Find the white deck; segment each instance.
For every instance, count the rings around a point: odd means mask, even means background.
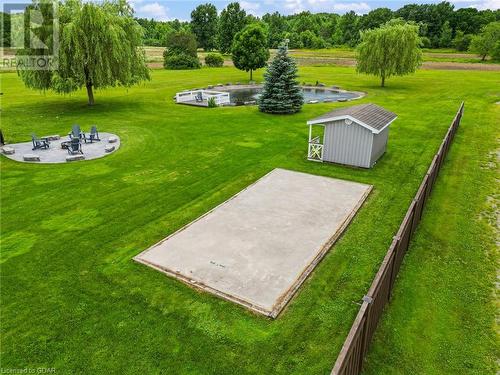
[[[293,295],[297,289],[345,228],[371,190],[371,186],[362,184],[279,169],[275,169],[252,185],[216,208],[134,258],[138,262],[146,264],[190,284],[269,316],[276,317]]]

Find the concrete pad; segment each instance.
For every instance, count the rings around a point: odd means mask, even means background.
[[[276,317],[348,224],[371,190],[371,186],[357,183],[279,169],[275,169],[255,183],[191,223],[135,257],[136,261],[145,264],[192,285],[271,317]]]
[[[4,153],[5,156],[13,160],[23,162],[34,162],[35,160],[27,160],[22,156],[28,154],[37,156],[36,163],[66,163],[68,154],[67,150],[62,148],[61,144],[68,141],[70,138],[62,137],[64,138],[55,139],[51,141],[48,149],[42,149],[32,150],[32,142],[27,142],[12,144],[3,147],[9,147],[15,151],[11,154]],[[90,143],[85,143],[82,139],[82,149],[85,160],[91,160],[109,155],[110,153],[105,151],[106,146],[108,145],[109,139],[114,139],[113,145],[114,145],[116,151],[120,146],[120,138],[114,134],[102,132],[99,133],[101,141]],[[58,136],[49,136],[55,138]]]

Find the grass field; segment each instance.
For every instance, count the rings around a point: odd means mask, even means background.
[[[361,102],[374,102],[400,115],[391,128],[387,152],[372,171],[306,161],[307,120],[342,104],[329,103],[304,106],[302,113],[291,116],[275,116],[259,113],[256,107],[233,107],[210,109],[176,105],[171,100],[176,91],[221,82],[245,81],[249,75],[229,67],[194,71],[152,71],[152,82],[128,89],[119,88],[96,92],[96,106],[88,109],[83,91],[67,97],[27,90],[14,73],[2,73],[2,129],[8,142],[28,141],[30,133],[64,135],[75,122],[87,129],[92,125],[121,136],[121,149],[104,159],[60,165],[20,164],[1,157],[1,368],[56,367],[57,373],[280,374],[328,374],[365,293],[402,218],[462,99],[466,101],[465,115],[414,242],[402,268],[393,299],[377,333],[364,371],[369,374],[494,374],[498,349],[494,328],[495,311],[493,289],[496,276],[492,221],[497,171],[493,152],[497,149],[500,73],[426,70],[409,77],[390,79],[382,90],[377,79],[355,74],[351,67],[300,67],[300,81],[322,82],[368,93]],[[228,198],[276,167],[373,184],[375,189],[339,242],[334,246],[277,320],[267,320],[231,303],[197,291],[131,260],[135,255]]]

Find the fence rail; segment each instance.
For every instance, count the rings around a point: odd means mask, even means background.
[[[393,240],[375,277],[368,292],[363,298],[362,304],[337,359],[331,374],[336,375],[358,375],[361,371],[365,355],[381,316],[385,305],[390,299],[393,286],[404,257],[408,249],[409,243],[415,230],[419,223],[427,200],[461,120],[464,109],[464,103],[462,102],[440,146],[409,207],[396,235]]]

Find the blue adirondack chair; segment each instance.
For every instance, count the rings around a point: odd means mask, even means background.
[[[78,138],[78,139],[86,137],[84,136],[86,135],[82,132],[81,131],[80,127],[78,124],[74,124],[72,127],[72,131],[68,134],[68,136],[70,139],[70,140],[74,138]]]
[[[69,144],[67,149],[69,154],[73,155],[76,154],[83,154],[82,148],[81,146],[81,142],[79,138],[72,138]]]
[[[50,144],[48,140],[44,138],[39,138],[34,134],[32,134],[32,140],[33,146],[32,150],[43,149],[48,149]]]
[[[94,124],[91,128],[90,132],[88,135],[88,136],[84,134],[84,138],[85,143],[89,142],[92,143],[95,141],[100,141],[99,134],[96,126]]]

